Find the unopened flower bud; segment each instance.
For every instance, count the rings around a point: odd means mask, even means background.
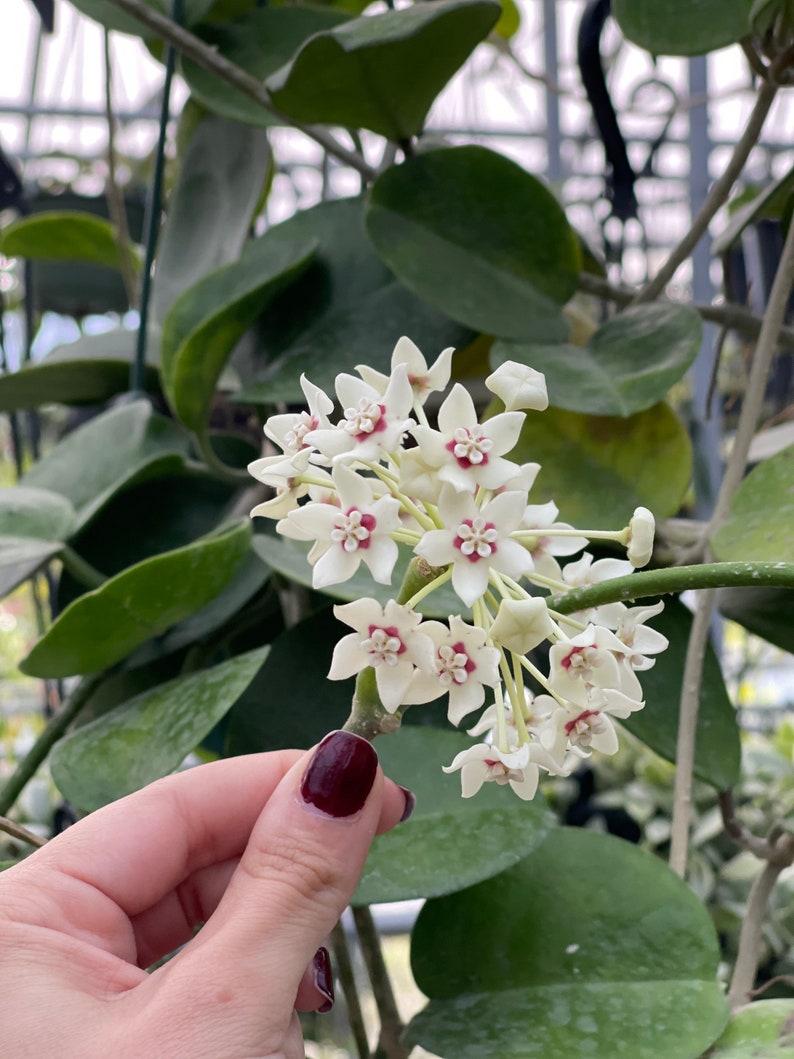
[[[545,602],[541,597],[522,600],[514,600],[504,599],[501,603],[495,620],[490,630],[490,636],[498,644],[517,654],[525,654],[555,633],[554,627]]]
[[[527,365],[508,360],[498,367],[485,381],[486,386],[503,401],[507,411],[524,409],[545,410],[549,403],[544,375]]]
[[[655,525],[654,515],[646,507],[637,507],[630,522],[627,544],[627,556],[633,567],[638,568],[645,566],[649,561],[652,555],[654,539]]]

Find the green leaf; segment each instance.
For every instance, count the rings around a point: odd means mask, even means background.
[[[120,661],[139,645],[195,612],[215,597],[232,578],[249,550],[250,524],[245,520],[183,548],[143,561],[104,583],[101,587],[82,596],[67,607],[19,666],[29,676],[61,677],[94,672]]]
[[[497,22],[501,8],[491,0],[440,0],[436,2],[366,16],[310,37],[288,66],[269,78],[267,85],[274,104],[285,114],[302,122],[332,124],[366,129],[397,142],[419,134],[435,97]]]
[[[226,25],[208,25],[201,28],[198,35],[230,62],[242,68],[258,80],[263,81],[290,60],[298,48],[313,34],[330,29],[348,20],[350,16],[343,12],[320,7],[303,6],[266,7],[250,11]],[[261,126],[277,125],[283,122],[247,96],[189,60],[182,59],[182,71],[193,96],[210,110],[240,122]]]
[[[232,580],[216,597],[199,610],[171,628],[160,638],[142,647],[133,660],[138,666],[151,658],[159,658],[179,650],[207,637],[241,612],[245,606],[262,588],[269,578],[269,570],[254,554],[250,552]]]
[[[713,1042],[726,1023],[728,1012],[721,985],[715,980],[720,948],[708,913],[694,893],[656,857],[613,836],[581,829],[554,829],[535,851],[508,870],[463,892],[428,901],[421,911],[412,938],[412,966],[417,984],[432,1000],[410,1023],[407,1040],[441,1056],[476,1059],[489,1055],[510,1059],[586,1056],[590,1059],[662,1059],[695,1059]]]
[[[322,389],[333,393],[335,376],[341,371],[352,372],[356,365],[363,363],[386,374],[390,374],[392,352],[397,341],[404,333],[409,321],[412,340],[432,357],[444,347],[466,345],[472,336],[471,332],[420,301],[409,291],[395,281],[364,297],[356,305],[330,313],[283,357],[265,372],[261,380],[237,394],[234,400],[245,403],[306,401],[300,386],[300,377],[303,373]]]
[[[226,713],[254,677],[266,655],[266,647],[236,657],[211,669],[178,678],[144,693],[72,733],[56,745],[51,757],[53,779],[65,797],[83,810],[92,811],[176,770],[184,759]]]
[[[736,1012],[725,1031],[708,1053],[707,1059],[782,1059],[787,1054],[794,1054],[794,1001],[787,999],[771,999],[754,1002]]]
[[[693,618],[689,610],[675,598],[666,598],[664,612],[651,620],[650,625],[669,639],[669,648],[657,656],[654,667],[639,674],[646,706],[621,723],[633,734],[667,760],[675,763],[680,701],[687,648]],[[710,644],[706,650],[700,696],[694,770],[697,777],[720,790],[733,786],[739,778],[741,751],[738,723],[724,681],[719,661]]]
[[[453,892],[490,877],[515,864],[544,840],[554,820],[542,799],[529,803],[518,800],[508,788],[488,783],[474,799],[461,798],[459,777],[442,773],[458,752],[472,745],[472,740],[463,733],[411,726],[378,740],[377,748],[382,768],[389,777],[413,790],[418,800],[412,817],[402,826],[375,839],[352,903],[363,904],[432,897]]]
[[[175,412],[187,427],[197,432],[203,431],[217,380],[235,344],[272,299],[307,266],[317,246],[316,240],[296,243],[274,230],[246,245],[238,261],[212,273],[185,291],[174,303],[164,321],[162,341],[162,376],[164,389]]]
[[[74,431],[43,457],[23,478],[23,484],[51,490],[67,498],[79,513],[75,531],[81,530],[115,494],[137,482],[171,473],[182,468],[189,453],[189,440],[176,424],[155,412],[147,400],[138,400],[114,408]]]
[[[28,579],[43,565],[59,553],[74,524],[75,512],[69,501],[57,494],[46,490],[16,486],[0,490],[0,591],[0,599]]]
[[[135,354],[136,336],[134,332],[120,329],[99,334],[84,335],[73,343],[57,347],[40,362],[0,376],[0,411],[8,412],[54,403],[67,405],[100,404],[129,388],[130,364]],[[160,351],[150,339],[147,355],[145,385],[150,392],[160,390],[156,365]]]
[[[772,561],[794,561],[794,535],[791,530],[794,523],[794,446],[790,446],[759,464],[741,483],[731,503],[727,520],[711,537],[710,546],[715,558],[724,561],[767,560]]]
[[[93,214],[74,211],[46,211],[19,220],[6,227],[0,238],[0,249],[7,257],[21,257],[29,259],[80,261],[115,269],[120,269],[122,259],[116,239],[115,229],[111,223]]]
[[[566,340],[569,328],[559,310],[576,289],[581,261],[580,245],[558,202],[545,186],[514,162],[482,147],[470,146],[428,151],[385,171],[371,187],[366,229],[378,253],[401,281],[419,297],[471,328],[505,338],[553,342]]]
[[[322,739],[329,731],[341,728],[349,715],[355,680],[329,681],[327,677],[334,646],[344,634],[346,627],[335,619],[330,608],[324,608],[277,636],[272,642],[269,655],[256,677],[236,703],[229,716],[225,753],[230,756],[295,747],[307,749]]]
[[[710,52],[737,42],[749,33],[749,15],[753,0],[698,0],[697,4],[689,0],[613,0],[612,13],[626,39],[656,55],[696,55]]]
[[[110,0],[72,0],[74,6],[88,16],[109,29],[149,39],[157,35],[142,24],[138,20],[122,11]],[[182,12],[182,21],[184,25],[189,26],[202,17],[211,7],[212,0],[184,0]],[[171,15],[171,5],[161,0],[143,0],[144,4],[159,13],[167,16]]]
[[[209,273],[238,259],[247,239],[254,212],[272,172],[273,160],[265,132],[216,116],[208,116],[198,125],[181,160],[178,183],[169,200],[166,222],[158,240],[157,273],[153,301],[153,315],[161,323],[178,296]]]
[[[694,361],[701,345],[702,327],[698,313],[687,306],[653,304],[630,308],[610,320],[595,332],[585,347],[564,344],[558,345],[520,344],[498,341],[491,350],[491,363],[495,367],[510,359],[528,365],[546,375],[550,404],[558,408],[595,415],[626,417],[650,407],[663,399],[672,385],[684,375]]]
[[[591,416],[555,409],[528,417],[511,457],[515,462],[538,461],[542,467],[532,491],[535,504],[556,500],[563,520],[586,529],[614,529],[622,519],[628,521],[637,506],[646,506],[659,518],[668,517],[677,511],[685,495],[690,480],[692,460],[690,442],[684,427],[669,407],[662,403],[628,418]]]
[[[0,493],[0,536],[11,536],[58,542],[66,540],[70,534],[75,520],[75,513],[72,504],[62,496],[49,490],[18,485],[4,488]]]
[[[310,587],[312,583],[312,569],[307,559],[309,544],[278,536],[264,533],[255,535],[252,544],[253,550],[270,568],[297,583]],[[413,554],[407,547],[400,546],[400,556],[393,572],[391,585],[384,585],[374,582],[367,568],[362,564],[354,575],[344,582],[322,589],[323,593],[339,600],[350,601],[363,597],[371,597],[383,604],[395,598]],[[449,584],[444,584],[417,605],[416,610],[426,616],[445,619],[451,614],[463,614],[466,609]]]
[[[725,589],[718,592],[717,601],[719,611],[725,617],[740,624],[749,631],[786,651],[794,653],[794,592],[787,589],[753,588]]]

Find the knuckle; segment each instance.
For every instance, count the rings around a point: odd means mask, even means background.
[[[335,865],[324,848],[303,838],[292,836],[289,841],[280,843],[276,846],[248,852],[241,862],[241,868],[256,880],[284,886],[295,894],[305,903],[323,902],[336,903],[341,892],[339,875]]]

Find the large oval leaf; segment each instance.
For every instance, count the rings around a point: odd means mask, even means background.
[[[545,375],[551,406],[589,414],[627,417],[663,400],[671,386],[686,373],[698,353],[702,338],[702,325],[698,313],[689,307],[666,304],[650,304],[628,309],[599,328],[584,347],[567,344],[547,345],[498,341],[491,350],[491,362],[494,368],[508,359],[527,364]]]
[[[548,1059],[552,1056],[586,1056],[590,1059],[695,1059],[715,1040],[728,1019],[727,1003],[715,975],[720,951],[709,915],[695,894],[655,856],[609,835],[579,829],[555,829],[533,853],[505,872],[460,893],[428,901],[420,913],[412,938],[412,965],[417,984],[432,1000],[408,1027],[408,1039],[438,1055],[466,1059]]]
[[[621,722],[631,732],[667,760],[675,762],[681,691],[692,618],[687,608],[676,599],[665,599],[665,611],[649,623],[669,639],[669,648],[657,656],[654,667],[639,674],[646,704],[645,708]],[[719,661],[710,644],[706,651],[700,695],[694,769],[696,776],[720,790],[733,786],[739,778],[741,751],[739,730],[735,713],[725,685]]]
[[[79,513],[75,531],[82,529],[110,499],[114,494],[136,482],[174,472],[182,467],[190,449],[188,438],[173,421],[156,413],[146,399],[115,407],[72,432],[28,471],[23,480],[25,485],[48,489],[67,498]]]
[[[7,227],[0,237],[0,249],[7,257],[21,257],[29,259],[79,261],[116,269],[121,267],[121,255],[114,227],[110,222],[92,214],[75,211],[46,211],[18,220]],[[133,255],[130,260],[134,266],[138,266],[138,258]]]
[[[177,769],[184,759],[227,712],[258,671],[267,652],[266,647],[243,654],[207,670],[180,677],[145,692],[72,733],[55,746],[50,762],[54,781],[66,798],[81,809],[91,811],[137,790]]]
[[[17,486],[0,490],[0,580],[0,598],[28,579],[43,565],[58,554],[73,528],[76,515],[72,506],[64,497],[46,490]]]
[[[270,178],[273,161],[265,133],[216,116],[209,116],[198,125],[181,160],[178,183],[168,202],[167,220],[159,236],[157,250],[157,271],[153,300],[153,314],[161,323],[177,297],[204,276],[237,259],[248,236],[254,211]]]
[[[789,652],[794,653],[794,593],[789,589],[751,588],[744,588],[719,590],[717,598],[718,609],[723,616],[739,624],[752,633]]]
[[[94,672],[120,661],[138,646],[201,608],[218,594],[231,579],[248,552],[250,539],[250,525],[241,521],[223,531],[182,548],[146,560],[126,570],[69,605],[19,666],[29,676],[61,677]]]
[[[162,340],[162,377],[164,389],[175,412],[190,429],[200,432],[204,429],[217,380],[236,343],[273,297],[306,268],[316,248],[316,240],[293,242],[274,230],[247,245],[238,261],[213,272],[188,289],[175,301],[164,322]]]
[[[199,34],[205,42],[216,49],[227,60],[242,68],[258,80],[264,80],[288,62],[307,38],[316,33],[330,29],[348,20],[350,16],[340,11],[317,7],[267,6],[250,11],[225,25],[210,24],[201,28]],[[183,73],[194,98],[211,110],[239,122],[263,126],[279,124],[279,119],[248,97],[191,61],[182,59]],[[221,20],[212,18],[213,24]]]
[[[762,560],[777,561],[794,561],[794,451],[794,446],[790,446],[760,464],[743,480],[731,503],[727,520],[711,538],[710,545],[716,559],[726,561]]]
[[[84,335],[73,343],[57,347],[40,362],[0,376],[0,411],[8,412],[53,403],[69,405],[100,404],[129,388],[130,364],[135,354],[136,333],[120,329],[98,334]],[[156,365],[159,360],[159,347],[150,339],[147,349],[145,384],[148,391],[160,390]]]
[[[287,116],[304,122],[332,124],[366,129],[398,142],[420,133],[433,100],[499,18],[500,6],[492,0],[440,0],[429,5],[423,4],[360,18],[311,37],[287,67],[270,77],[266,85],[276,106]]]
[[[432,897],[450,893],[491,877],[520,860],[545,838],[554,820],[540,796],[530,804],[517,799],[508,788],[488,783],[475,798],[462,799],[458,777],[442,773],[458,752],[471,746],[473,740],[461,733],[410,725],[377,741],[377,750],[385,774],[414,791],[417,798],[416,810],[404,825],[375,839],[352,903],[363,904]]]
[[[696,3],[686,0],[612,0],[612,12],[625,36],[631,41],[656,55],[696,55],[712,51],[737,42],[750,33],[749,16],[754,0],[700,0]]]
[[[555,500],[564,520],[586,529],[614,529],[623,518],[627,523],[637,505],[647,507],[659,518],[669,517],[678,510],[689,484],[692,460],[689,438],[681,422],[666,404],[660,404],[627,418],[590,416],[554,409],[528,417],[511,457],[518,462],[537,461],[542,467],[532,491],[533,503]]]
[[[474,329],[505,338],[564,341],[569,331],[558,309],[575,291],[581,262],[579,243],[558,202],[543,184],[509,159],[476,145],[425,152],[383,172],[371,189],[366,228],[378,253],[401,281],[421,298]]]
[[[107,28],[113,30],[143,37],[144,39],[154,36],[153,32],[141,24],[138,20],[122,11],[110,0],[73,0],[75,7]],[[182,23],[189,26],[204,15],[212,5],[212,0],[184,0],[182,7]],[[162,15],[170,15],[173,7],[163,0],[143,0],[144,4]]]
[[[725,1031],[708,1054],[707,1059],[783,1059],[787,1055],[794,1054],[794,1001],[787,999],[773,999],[754,1002],[736,1012]]]

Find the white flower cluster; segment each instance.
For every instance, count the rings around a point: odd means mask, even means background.
[[[335,607],[335,615],[353,630],[336,645],[329,677],[341,680],[372,666],[381,703],[388,712],[448,695],[448,717],[455,726],[493,697],[471,733],[483,741],[460,753],[445,771],[461,771],[463,797],[473,796],[486,780],[507,784],[524,800],[534,796],[541,771],[565,775],[593,750],[612,755],[618,747],[613,718],[624,718],[644,705],[636,671],[649,668],[668,641],[644,623],[664,606],[629,608],[621,602],[566,616],[550,610],[536,588],[558,592],[623,575],[649,562],[655,525],[650,511],[638,507],[628,526],[616,532],[587,532],[558,521],[556,504],[528,504],[528,496],[540,467],[535,463],[516,464],[509,459],[526,417],[521,408],[544,409],[549,404],[542,374],[510,361],[485,380],[509,409],[481,423],[468,391],[457,383],[440,406],[434,428],[423,410],[428,394],[445,389],[450,381],[452,349],[445,349],[430,368],[411,340],[402,337],[395,348],[389,377],[363,366],[336,379],[336,394],[343,418],[331,422],[335,401],[302,377],[308,411],[270,417],[264,433],[281,451],[251,463],[250,474],[276,491],[251,513],[276,518],[279,534],[310,543],[313,586],[321,588],[347,581],[364,562],[376,582],[390,585],[401,542],[425,563],[426,581],[406,603],[363,598]],[[414,607],[430,592],[450,580],[466,614],[450,616],[447,623],[423,619]],[[559,560],[583,551],[589,539],[610,540],[626,546],[628,559],[594,559],[588,552],[561,568]],[[548,675],[527,654],[547,639],[550,643]]]

